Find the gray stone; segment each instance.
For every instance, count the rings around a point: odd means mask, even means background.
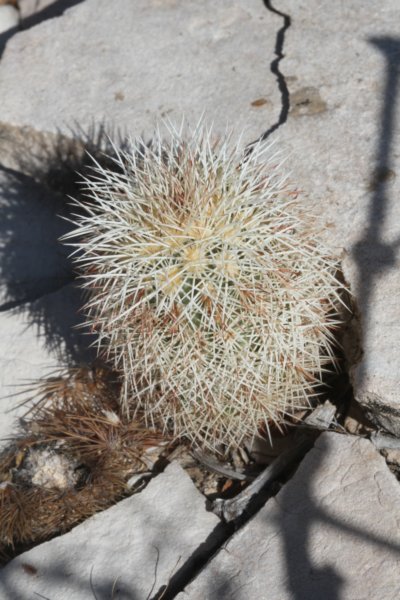
[[[286,122],[277,132],[282,150],[288,157],[287,162],[293,182],[302,192],[301,196],[303,204],[320,218],[322,235],[339,255],[344,247],[344,272],[353,294],[361,320],[346,343],[351,364],[351,376],[356,398],[365,407],[376,424],[400,436],[400,324],[398,304],[400,293],[400,184],[400,155],[396,145],[400,132],[400,30],[397,17],[398,5],[397,0],[389,0],[378,5],[372,0],[363,3],[362,11],[358,2],[334,2],[314,0],[281,0],[278,9],[290,15],[292,22],[286,33],[280,69],[285,78],[290,96],[290,111]]]
[[[220,132],[226,123],[248,129],[246,136],[248,141],[258,135],[279,117],[279,91],[270,69],[280,17],[267,10],[260,0],[211,1],[153,0],[85,0],[64,13],[61,18],[48,20],[15,36],[8,42],[0,67],[0,87],[9,91],[2,99],[0,123],[46,132],[65,131],[77,123],[86,131],[93,123],[112,122],[116,127],[128,129],[132,135],[144,133],[150,136],[154,124],[164,116],[179,122],[183,114],[194,124],[205,110],[208,120],[214,120]]]
[[[17,27],[19,23],[19,13],[17,9],[9,4],[0,5],[0,34],[1,34]]]
[[[363,600],[379,598],[383,600],[397,600],[400,593],[399,563],[400,559],[400,538],[399,523],[400,491],[397,481],[371,443],[363,439],[331,433],[324,433],[303,461],[294,476],[275,497],[268,501],[264,508],[229,540],[193,582],[178,596],[179,600],[245,600],[256,598],[272,600],[322,600]]]
[[[0,446],[4,445],[3,439],[10,437],[15,431],[18,419],[27,409],[18,405],[30,395],[28,391],[31,384],[64,368],[67,360],[76,363],[92,356],[87,348],[90,338],[79,333],[73,326],[79,323],[80,316],[78,310],[82,303],[80,290],[69,284],[56,293],[47,294],[33,302],[23,304],[15,309],[6,311],[0,313]]]
[[[195,488],[190,479],[177,463],[172,463],[164,472],[149,483],[145,490],[94,516],[65,535],[36,547],[16,558],[0,572],[0,595],[3,600],[29,600],[35,596],[63,600],[87,600],[95,597],[99,600],[107,600],[113,597],[123,599],[143,599],[153,597],[202,544],[207,552],[207,539],[220,521],[215,515],[205,510],[205,499]]]

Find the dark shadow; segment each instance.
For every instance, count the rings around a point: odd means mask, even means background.
[[[310,540],[311,528],[321,525],[327,525],[331,527],[337,537],[345,535],[356,536],[366,544],[375,546],[378,550],[382,547],[400,556],[400,544],[394,544],[374,534],[335,518],[316,505],[314,498],[316,492],[312,488],[314,474],[321,466],[322,458],[329,450],[327,441],[322,438],[313,453],[312,459],[308,464],[308,471],[303,470],[301,483],[298,479],[298,486],[299,496],[294,497],[289,487],[279,495],[279,505],[281,517],[277,522],[282,533],[286,560],[287,586],[293,600],[340,600],[342,596],[342,588],[346,583],[333,566],[328,564],[321,567],[315,566],[310,556]],[[306,506],[306,510],[301,509]]]
[[[354,246],[351,252],[358,269],[358,277],[356,293],[361,315],[362,336],[361,341],[361,347],[366,348],[370,317],[370,308],[372,300],[373,291],[380,277],[387,271],[395,266],[397,254],[400,248],[400,237],[391,243],[384,242],[383,236],[388,207],[390,201],[389,192],[389,185],[394,173],[392,166],[392,156],[394,136],[397,127],[396,118],[396,108],[398,100],[400,67],[400,39],[389,37],[377,37],[369,40],[371,44],[380,50],[385,58],[386,66],[378,137],[375,154],[375,169],[371,175],[370,186],[371,195],[369,205],[368,224],[362,237]],[[359,387],[365,376],[365,356],[364,367],[360,372]]]
[[[0,60],[2,56],[7,43],[9,39],[11,39],[14,35],[20,31],[19,27],[13,27],[4,32],[3,31],[0,35]]]
[[[282,519],[278,519],[278,525],[281,531],[285,555],[287,586],[293,600],[341,600],[340,590],[344,582],[335,569],[328,565],[321,568],[316,567],[312,562],[309,551],[310,546],[309,539],[311,528],[317,524],[321,517],[312,497],[311,489],[314,473],[318,468],[320,462],[317,458],[313,464],[314,469],[309,469],[302,480],[302,493],[301,504],[307,504],[307,513],[302,512],[300,519],[293,507],[298,498],[294,498],[284,489],[279,498],[279,505],[282,511]]]
[[[2,200],[0,226],[0,238],[2,242],[0,266],[0,280],[1,298],[0,311],[8,310],[23,302],[28,302],[58,289],[73,279],[69,262],[67,258],[68,250],[57,241],[68,229],[67,223],[57,216],[67,216],[66,203],[62,196],[53,193],[27,175],[0,165],[0,193]]]
[[[76,125],[70,129],[70,136],[59,134],[52,136],[34,134],[34,139],[30,139],[29,135],[22,140],[2,140],[15,165],[12,169],[0,164],[0,311],[12,310],[23,314],[29,326],[36,328],[39,335],[44,336],[46,347],[63,361],[73,365],[92,360],[95,356],[94,350],[88,348],[93,339],[82,326],[85,320],[81,310],[86,298],[76,283],[76,274],[68,256],[71,250],[59,242],[59,238],[73,227],[67,220],[76,209],[72,209],[69,197],[81,198],[81,190],[78,182],[91,168],[93,162],[88,153],[105,166],[114,168],[112,160],[106,155],[112,155],[113,150],[104,124],[84,131]],[[119,133],[109,130],[110,136],[119,145],[125,145]]]
[[[164,585],[153,595],[148,600],[173,600],[185,587],[189,582],[194,573],[199,572],[210,558],[214,554],[220,549],[222,543],[226,541],[233,532],[234,528],[233,524],[226,524],[221,522],[213,530],[202,544],[200,544],[193,554],[186,559],[184,563],[177,568],[176,572],[172,574],[169,581]],[[213,589],[213,597],[218,598],[218,592]]]
[[[21,29],[24,30],[28,29],[44,21],[61,16],[65,11],[74,6],[82,2],[84,0],[55,0],[50,4],[27,17],[22,20],[21,25]]]
[[[40,296],[74,278],[73,270],[62,250],[52,284],[48,282],[53,265],[46,265],[36,257],[19,255],[17,240],[23,235],[32,236],[29,247],[40,246],[43,241],[51,248],[56,248],[56,239],[64,230],[55,217],[56,213],[68,214],[68,208],[60,199],[60,194],[78,195],[75,172],[85,170],[88,164],[85,151],[88,147],[93,154],[97,154],[101,145],[91,136],[86,140],[74,134],[72,144],[62,135],[54,145],[44,145],[34,159],[22,151],[19,170],[1,169],[6,180],[3,192],[11,208],[9,218],[3,225],[10,253],[0,270],[8,293],[5,306],[18,308],[24,297],[34,297],[35,290],[27,291],[25,277],[19,277],[26,265],[28,274],[38,261],[47,274],[43,277],[43,287]],[[395,264],[396,254],[400,246],[400,238],[389,244],[383,241],[383,232],[389,199],[388,186],[392,169],[391,155],[396,124],[395,120],[400,62],[400,40],[388,37],[371,39],[372,43],[382,52],[386,60],[385,90],[382,105],[379,137],[376,152],[376,168],[371,179],[371,196],[368,227],[352,251],[359,273],[357,292],[363,317],[363,346],[368,335],[369,309],[373,289],[377,279]],[[339,600],[344,582],[338,572],[330,564],[316,568],[310,555],[310,528],[319,523],[326,523],[341,533],[355,535],[378,548],[383,547],[400,554],[400,548],[376,536],[339,521],[316,506],[312,493],[312,481],[321,461],[316,457],[311,468],[303,476],[303,500],[307,505],[307,516],[299,519],[294,510],[289,519],[278,520],[284,546],[288,587],[294,600]],[[32,227],[26,233],[21,224],[21,217],[27,209],[24,188],[27,176],[21,173],[29,173],[28,183],[33,193],[42,194],[45,214],[54,201],[54,221],[50,216],[44,239],[39,229]],[[289,97],[284,79],[279,70],[279,62],[283,56],[284,35],[290,24],[290,18],[272,7],[270,2],[265,0],[266,7],[284,18],[284,25],[277,36],[276,57],[270,68],[276,74],[282,95],[282,109],[278,121],[261,136],[264,140],[286,120],[289,108]],[[50,347],[58,337],[65,339],[69,334],[70,327],[63,314],[62,321],[54,313],[53,308],[38,312],[28,306],[22,309],[31,311],[32,323],[45,324]],[[218,597],[215,590],[221,590],[220,598],[231,598],[236,590],[232,578],[224,580],[221,572],[221,580],[210,591],[210,595]],[[284,515],[291,513],[296,498],[290,497],[289,488],[280,495],[280,506]],[[65,583],[65,573],[59,576],[60,585]],[[162,587],[154,597],[159,597],[166,590]],[[182,570],[176,576],[175,585],[183,574]],[[76,317],[75,308],[71,313],[72,322]],[[325,448],[320,444],[320,460]],[[54,566],[54,577],[57,578],[57,566]],[[0,584],[4,586],[8,583],[4,579]],[[107,590],[112,582],[106,582]],[[69,342],[71,349],[76,343]]]

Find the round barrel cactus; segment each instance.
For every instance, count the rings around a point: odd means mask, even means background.
[[[114,157],[115,168],[93,167],[93,176],[84,180],[85,200],[80,200],[75,229],[66,237],[77,249],[74,256],[89,294],[86,310],[88,322],[97,333],[100,352],[112,360],[123,381],[122,402],[127,411],[143,414],[148,424],[161,425],[177,436],[185,436],[196,446],[219,451],[239,446],[244,439],[308,406],[321,381],[322,373],[334,359],[334,329],[340,323],[339,309],[342,286],[337,277],[338,262],[319,240],[317,229],[283,176],[281,167],[269,144],[258,142],[244,158],[240,142],[234,143],[231,136],[217,138],[203,122],[195,129],[167,127],[164,135],[157,131],[149,144],[139,138]]]

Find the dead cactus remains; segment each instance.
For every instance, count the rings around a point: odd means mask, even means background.
[[[69,370],[62,375],[38,382],[34,395],[35,401],[24,421],[23,429],[11,446],[4,450],[0,457],[0,558],[5,561],[14,554],[16,548],[38,543],[65,531],[99,511],[107,508],[130,493],[127,483],[132,475],[149,471],[152,458],[147,452],[161,453],[167,444],[164,436],[154,430],[150,430],[137,420],[128,419],[121,413],[117,401],[119,385],[113,373],[107,368],[95,366]]]

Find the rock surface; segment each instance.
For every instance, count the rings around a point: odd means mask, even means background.
[[[0,35],[10,30],[18,27],[19,21],[19,13],[17,9],[9,4],[2,4],[0,7]]]
[[[293,478],[259,513],[231,538],[192,583],[178,596],[179,600],[247,600],[251,598],[264,598],[270,600],[321,600],[355,600],[380,598],[384,600],[396,600],[400,593],[400,537],[399,524],[400,492],[398,483],[387,467],[384,460],[367,440],[325,432],[317,441],[315,446],[304,459]]]
[[[364,3],[361,13],[356,2],[335,2],[312,0],[281,0],[279,10],[291,16],[291,26],[286,30],[283,50],[284,58],[279,65],[290,95],[290,108],[287,121],[277,132],[283,150],[290,155],[288,161],[294,182],[303,193],[303,200],[321,219],[324,238],[339,252],[344,248],[344,273],[350,284],[361,319],[361,332],[351,340],[349,352],[353,365],[351,373],[356,398],[365,407],[376,424],[400,436],[400,403],[399,384],[400,362],[400,324],[398,305],[400,290],[400,181],[400,155],[397,142],[400,134],[400,34],[397,17],[398,3],[392,0],[378,5],[371,0]]]
[[[164,116],[179,121],[184,113],[192,122],[197,121],[203,112],[221,128],[227,123],[249,128],[248,137],[258,135],[278,116],[271,106],[279,101],[279,91],[270,68],[280,18],[272,13],[258,0],[222,0],[216,4],[210,0],[203,2],[172,0],[139,0],[132,4],[131,0],[85,0],[64,13],[62,18],[49,20],[14,37],[8,42],[0,67],[0,89],[16,90],[4,97],[0,111],[0,123],[42,131],[64,130],[77,123],[84,129],[106,120],[121,128],[129,128],[130,133],[150,135],[154,123]],[[19,93],[20,81],[24,81],[24,94]]]
[[[87,600],[92,597],[104,600],[112,597],[125,599],[153,597],[167,583],[176,570],[180,568],[200,545],[204,543],[203,551],[207,551],[207,539],[220,521],[215,515],[205,510],[205,500],[178,464],[173,463],[150,483],[144,491],[93,517],[63,536],[41,545],[19,556],[0,571],[0,597],[4,600],[29,600],[35,596],[63,600]]]
[[[42,377],[49,376],[55,371],[65,368],[66,359],[76,363],[91,355],[87,349],[88,340],[73,328],[79,321],[78,309],[82,302],[80,292],[76,287],[69,285],[54,293],[47,294],[33,302],[24,304],[11,311],[0,312],[0,414],[0,446],[4,445],[2,440],[12,435],[15,429],[17,418],[27,410],[17,406],[25,397],[30,384]]]

